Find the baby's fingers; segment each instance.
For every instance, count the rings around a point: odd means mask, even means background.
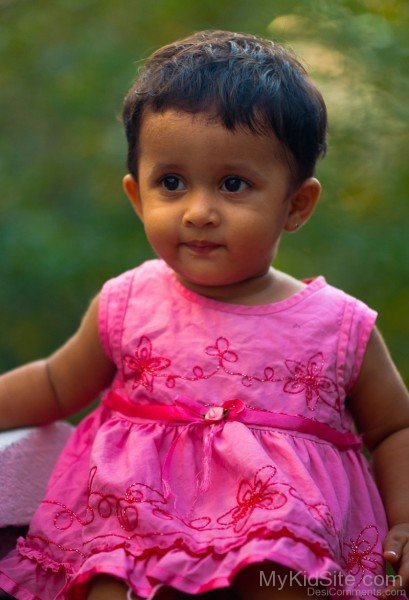
[[[385,560],[393,564],[398,563],[402,556],[404,548],[409,542],[409,524],[400,524],[393,527],[391,529],[386,536],[383,543],[383,555]]]
[[[403,542],[394,536],[390,536],[393,538],[384,542],[384,556],[386,560],[392,563],[397,574],[392,584],[388,586],[384,592],[383,597],[387,597],[398,596],[397,591],[401,590],[401,597],[404,598],[403,592],[409,593],[409,540],[406,538]]]

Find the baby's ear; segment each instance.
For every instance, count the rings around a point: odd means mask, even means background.
[[[309,219],[315,208],[319,198],[321,190],[321,186],[319,181],[315,178],[311,177],[302,182],[302,183],[291,195],[289,201],[289,208],[288,217],[284,229],[287,231],[295,231]]]
[[[123,183],[123,188],[131,203],[136,213],[143,223],[143,214],[139,188],[138,184],[132,175],[129,173],[124,176],[122,183]]]

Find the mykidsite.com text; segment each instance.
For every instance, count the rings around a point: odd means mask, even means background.
[[[260,576],[259,585],[273,587],[281,590],[286,587],[299,586],[306,588],[307,595],[313,597],[332,597],[336,596],[341,597],[361,597],[380,596],[385,588],[393,585],[394,589],[388,595],[405,598],[405,592],[401,589],[403,585],[402,577],[399,575],[382,575],[364,574],[357,587],[356,580],[353,575],[340,572],[331,573],[318,577],[309,576],[303,571],[293,571],[283,574],[260,570]]]

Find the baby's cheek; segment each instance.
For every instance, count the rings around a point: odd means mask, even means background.
[[[144,221],[144,226],[146,234],[149,239],[154,239],[162,236],[166,228],[163,217],[159,214],[154,212],[152,213],[145,214]]]
[[[178,239],[176,233],[172,229],[172,227],[161,220],[145,222],[145,232],[148,242],[156,253],[163,258],[167,259],[163,254],[167,254],[177,247]]]

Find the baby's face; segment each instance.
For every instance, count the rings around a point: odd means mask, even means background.
[[[277,140],[254,134],[247,130],[228,131],[221,124],[212,122],[204,115],[166,110],[163,114],[150,112],[144,117],[140,134],[138,173],[137,183],[128,174],[124,181],[125,189],[144,224],[147,237],[154,250],[175,272],[182,283],[200,292],[202,288],[240,284],[254,278],[263,277],[268,271],[275,254],[281,234],[289,219],[290,206],[289,197],[290,175]]]

